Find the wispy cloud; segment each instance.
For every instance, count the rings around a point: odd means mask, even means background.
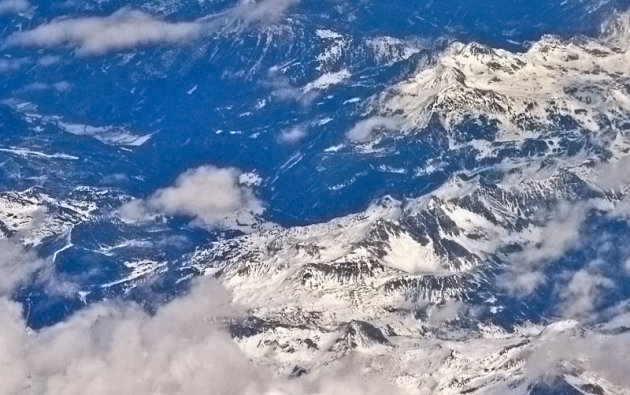
[[[288,8],[299,0],[263,0],[258,2],[243,1],[223,13],[213,17],[197,19],[192,21],[168,21],[154,15],[127,7],[121,9],[107,16],[98,16],[59,18],[29,30],[14,33],[5,40],[4,47],[55,47],[66,45],[75,48],[77,55],[100,55],[114,51],[128,50],[134,48],[153,45],[171,45],[189,43],[215,31],[226,24],[241,21],[247,25],[257,23],[277,23],[285,14]]]
[[[200,37],[204,27],[198,22],[167,22],[144,12],[127,8],[123,8],[108,16],[102,17],[90,17],[67,19],[58,19],[30,30],[11,34],[4,43],[9,46],[52,47],[68,44],[76,48],[77,55],[96,55],[103,54],[109,51],[124,50],[140,46],[156,44],[171,44],[184,42]]]
[[[614,281],[601,275],[587,268],[574,272],[567,283],[560,292],[561,308],[562,315],[569,318],[588,317],[597,306],[599,300],[605,290],[614,287]]]
[[[237,19],[241,19],[248,24],[259,23],[272,24],[280,22],[285,17],[287,10],[301,1],[302,0],[264,0],[260,1],[250,0],[241,0],[237,5],[226,12],[226,16]]]
[[[346,134],[346,138],[354,142],[364,142],[370,139],[375,131],[380,129],[383,130],[394,130],[398,128],[398,123],[395,119],[382,117],[373,117],[357,122]]]
[[[295,126],[284,130],[279,134],[278,139],[279,142],[285,144],[292,144],[296,143],[301,140],[307,136],[307,130],[305,125],[301,125],[299,126]]]
[[[19,70],[22,66],[27,65],[32,62],[30,58],[19,58],[15,59],[9,58],[0,58],[0,74],[13,72]]]
[[[592,207],[592,203],[586,202],[571,203],[562,201],[555,209],[543,215],[543,226],[530,226],[520,236],[520,244],[524,247],[521,251],[507,256],[506,260],[510,262],[509,269],[499,277],[499,286],[512,295],[521,297],[530,295],[546,280],[543,270],[546,264],[564,255],[580,238],[582,225],[589,211]]]

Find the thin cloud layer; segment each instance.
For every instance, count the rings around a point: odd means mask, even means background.
[[[618,385],[626,386],[630,385],[630,379],[627,374],[627,367],[630,363],[630,358],[626,348],[630,341],[630,333],[621,333],[615,337],[609,334],[591,333],[586,337],[579,336],[570,328],[565,328],[572,323],[577,327],[577,321],[565,321],[559,323],[556,328],[547,328],[535,344],[532,350],[523,356],[525,362],[524,366],[526,374],[531,380],[536,380],[546,376],[557,370],[559,365],[565,361],[578,362],[582,364],[582,368],[588,369]],[[630,323],[630,315],[624,313],[615,318],[618,324],[617,328],[622,328]]]
[[[29,58],[22,58],[14,59],[0,58],[0,74],[8,73],[18,71],[23,66],[32,62]]]
[[[285,16],[287,10],[301,1],[299,0],[265,0],[261,1],[247,0],[241,0],[236,6],[229,10],[226,14],[229,17],[242,20],[248,24],[258,23],[273,24],[280,22]]]
[[[22,12],[27,11],[30,7],[30,3],[26,0],[0,0],[0,15],[13,14]]]
[[[241,171],[235,168],[219,168],[212,166],[203,166],[198,168],[187,171],[178,177],[173,186],[158,190],[147,199],[134,200],[123,205],[120,210],[121,218],[133,221],[138,221],[157,214],[176,215],[192,216],[199,224],[212,227],[217,226],[241,229],[256,222],[254,217],[261,214],[264,210],[262,203],[254,194],[251,185]]]
[[[26,31],[16,32],[9,36],[4,43],[4,47],[26,47],[47,48],[67,45],[74,48],[78,56],[101,55],[109,52],[127,50],[139,47],[154,45],[172,45],[189,43],[215,31],[224,25],[237,21],[241,21],[248,25],[256,23],[276,23],[283,17],[290,6],[296,4],[299,0],[264,0],[259,2],[243,1],[217,17],[209,19],[202,18],[193,21],[171,22],[145,12],[125,7],[107,16],[98,16],[71,18],[60,18]],[[13,2],[17,0],[3,0]]]
[[[613,189],[617,190],[621,189],[630,182],[630,157],[624,157],[619,160],[614,162],[608,162],[600,164],[597,166],[594,173],[595,177],[595,182],[601,187],[605,189]]]

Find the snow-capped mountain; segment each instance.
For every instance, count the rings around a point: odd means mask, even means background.
[[[201,249],[187,259],[187,265],[203,273],[214,275],[232,292],[237,303],[247,308],[249,317],[232,324],[232,332],[248,355],[287,374],[302,374],[331,363],[339,363],[346,355],[358,353],[370,372],[383,374],[411,394],[422,388],[430,393],[457,393],[461,391],[499,393],[509,388],[545,386],[543,377],[526,378],[521,358],[545,336],[504,331],[493,325],[483,328],[475,324],[464,325],[453,335],[445,335],[439,325],[455,319],[460,323],[470,321],[484,309],[494,314],[505,307],[496,284],[497,269],[520,264],[512,255],[543,241],[536,237],[549,223],[560,205],[592,201],[601,210],[611,209],[622,196],[616,193],[606,192],[579,177],[579,169],[554,168],[547,176],[528,177],[520,174],[517,183],[508,175],[505,182],[495,183],[478,176],[469,179],[455,178],[430,194],[402,202],[386,197],[374,202],[365,212],[310,226],[271,230],[214,243],[207,249]],[[621,389],[599,378],[566,367],[548,374],[571,377],[567,386],[604,388],[611,393],[623,393]],[[466,310],[465,302],[492,294],[499,296],[487,299],[480,311]],[[434,336],[456,336],[444,344]],[[442,357],[427,355],[427,346]]]
[[[509,295],[501,291],[499,272],[522,263],[520,256],[531,248],[543,254],[547,228],[567,218],[555,218],[565,205],[576,207],[586,204],[585,212],[606,212],[623,200],[625,192],[607,190],[598,184],[593,156],[588,149],[576,156],[548,151],[547,159],[505,161],[491,167],[501,174],[499,179],[484,174],[455,176],[431,194],[399,201],[388,196],[374,202],[366,211],[319,224],[260,232],[214,243],[188,257],[186,266],[217,277],[233,294],[236,302],[248,309],[247,318],[233,322],[231,332],[247,355],[286,374],[300,376],[353,355],[367,371],[385,376],[409,393],[483,393],[575,391],[581,393],[623,393],[623,389],[597,373],[598,368],[563,355],[547,369],[532,373],[525,361],[559,337],[572,339],[601,338],[625,343],[627,335],[622,328],[610,339],[598,329],[567,321],[544,326],[505,330],[491,322],[481,325],[475,317],[502,312]],[[436,114],[450,134],[457,137],[458,125],[474,117],[496,122],[499,140],[550,135],[564,128],[593,133],[613,162],[625,160],[630,111],[625,70],[628,55],[621,27],[599,39],[544,37],[523,54],[493,49],[476,44],[454,44],[415,76],[386,91],[377,102],[383,115],[402,119],[402,131],[425,129]],[[474,309],[467,302],[490,296]],[[623,28],[629,18],[622,16],[615,23]],[[579,226],[580,220],[562,226]]]
[[[511,52],[474,43],[453,43],[427,67],[421,68],[417,74],[391,88],[380,97],[376,104],[377,110],[384,115],[400,118],[402,129],[407,131],[424,128],[435,113],[447,127],[452,129],[467,119],[483,119],[489,123],[497,122],[500,139],[513,139],[517,136],[538,136],[543,132],[571,129],[575,128],[591,132],[603,129],[626,130],[630,127],[630,101],[627,70],[630,54],[628,35],[629,14],[617,17],[599,39],[579,37],[566,40],[552,36],[544,36],[523,53]]]
[[[474,280],[476,271],[482,268],[501,247],[521,241],[518,235],[531,227],[544,226],[546,217],[535,217],[563,202],[577,202],[583,199],[600,199],[610,202],[614,197],[594,188],[570,171],[560,170],[546,178],[528,180],[515,185],[485,183],[477,177],[470,180],[455,179],[428,195],[402,202],[386,197],[372,204],[365,212],[310,226],[273,230],[218,242],[209,249],[198,252],[192,258],[193,265],[206,271],[219,272],[220,277],[262,276],[266,280],[260,284],[268,289],[270,277],[302,285],[307,289],[321,290],[327,294],[339,287],[348,288],[355,295],[357,285],[368,285],[384,294],[394,290],[411,288],[411,295],[441,301],[453,296],[462,297],[465,289],[457,285],[466,278]]]
[[[360,377],[381,380],[408,394],[626,394],[630,386],[624,368],[628,365],[630,276],[630,17],[624,0],[481,2],[473,7],[458,0],[413,4],[409,2],[262,0],[197,1],[168,0],[48,2],[0,0],[0,220],[0,271],[0,309],[17,324],[0,328],[0,342],[14,357],[71,344],[62,355],[82,355],[75,361],[26,355],[25,361],[0,365],[24,370],[14,389],[47,393],[86,376],[109,395],[113,380],[126,392],[186,392],[187,384],[203,382],[210,367],[243,359],[296,386],[315,382],[332,371],[357,370]],[[204,275],[222,283],[221,292],[196,293]],[[103,361],[125,361],[112,367],[114,380],[101,369]],[[225,318],[212,299],[232,301]],[[237,387],[219,385],[217,393],[238,393]],[[154,360],[156,348],[167,347],[166,358]],[[213,343],[214,331],[232,348]],[[234,368],[234,381],[249,380]]]

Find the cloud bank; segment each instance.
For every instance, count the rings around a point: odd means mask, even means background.
[[[256,222],[255,216],[261,214],[264,210],[262,203],[254,194],[248,177],[243,177],[243,173],[235,168],[219,168],[212,166],[203,166],[198,168],[189,170],[178,177],[173,186],[158,190],[147,199],[139,199],[128,202],[121,207],[120,214],[123,219],[134,221],[142,220],[157,214],[176,215],[192,216],[198,224],[212,227],[216,226],[241,229]]]
[[[0,330],[0,394],[35,394],[76,395],[88,393],[98,395],[135,394],[200,394],[205,393],[222,395],[295,394],[333,394],[368,395],[392,392],[373,380],[367,380],[352,371],[289,381],[253,364],[230,337],[224,327],[231,317],[240,314],[240,309],[230,303],[230,295],[211,278],[204,278],[195,284],[189,293],[161,307],[155,315],[148,314],[137,305],[120,302],[110,302],[95,304],[80,311],[66,321],[36,332],[29,330],[22,316],[22,306],[10,300],[5,293],[11,292],[41,268],[41,260],[36,255],[6,241],[0,241],[0,314],[3,318]]]
[[[26,47],[47,48],[67,45],[75,49],[78,56],[99,55],[114,51],[121,51],[151,45],[167,45],[184,44],[216,31],[222,26],[239,21],[248,25],[256,23],[276,23],[283,17],[290,6],[296,4],[299,0],[263,0],[258,2],[243,1],[222,14],[210,19],[201,18],[193,21],[171,22],[145,12],[125,7],[107,16],[98,16],[56,19],[29,30],[13,33],[5,40],[4,47]],[[5,0],[1,4],[5,2],[19,2],[19,0]]]

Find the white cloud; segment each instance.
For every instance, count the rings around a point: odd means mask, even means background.
[[[52,295],[69,295],[76,292],[76,285],[61,278],[45,260],[38,257],[34,251],[25,248],[17,241],[13,239],[0,239],[0,298],[11,296],[23,283],[32,282],[44,287],[48,293]]]
[[[387,357],[392,364],[422,366],[426,371],[428,388],[435,390],[436,381],[445,383],[449,375],[468,376],[473,365],[481,365],[506,352],[510,339],[517,339],[520,345],[525,339],[521,333],[515,333],[499,338],[477,338],[460,341],[423,338],[418,349],[427,349],[420,360],[406,354],[402,360],[394,351],[380,356],[372,354],[362,362],[363,353],[352,353],[343,361],[331,361],[328,369],[317,367],[301,379],[289,379],[275,376],[274,372],[251,362],[247,348],[241,349],[227,333],[225,326],[228,321],[247,312],[231,303],[231,296],[212,279],[207,277],[198,280],[190,292],[161,307],[154,315],[148,314],[136,305],[113,301],[91,305],[60,324],[35,332],[29,331],[22,317],[22,306],[0,295],[0,314],[4,318],[0,330],[0,394],[59,394],[70,395],[88,393],[102,395],[126,393],[237,394],[299,395],[314,394],[337,395],[372,395],[397,392],[378,380],[379,364],[369,363]],[[563,331],[548,327],[538,336],[527,337],[521,354],[510,361],[525,361],[521,369],[529,380],[525,384],[557,371],[559,363],[575,363],[577,369],[586,368],[585,376],[593,374],[620,385],[629,383],[625,371],[629,362],[626,347],[630,334],[621,332],[603,335],[592,332]],[[450,302],[431,311],[430,321],[437,325],[455,318],[464,306],[461,302]],[[15,270],[15,266],[0,266],[0,280]],[[616,327],[628,326],[621,315],[615,313]],[[457,368],[441,362],[454,355]],[[495,372],[486,371],[487,377],[473,376],[490,380]],[[397,371],[384,369],[382,373],[394,376]],[[515,374],[513,383],[521,379],[520,369]],[[21,250],[19,256],[37,258]],[[29,277],[21,276],[11,287]],[[366,368],[361,373],[358,366]]]
[[[525,373],[532,380],[537,380],[548,375],[553,372],[558,372],[558,365],[564,361],[574,363],[582,369],[586,369],[618,385],[625,386],[630,386],[630,380],[627,373],[627,368],[630,364],[630,355],[627,351],[630,340],[630,334],[624,333],[614,336],[605,334],[591,333],[586,337],[579,336],[571,329],[565,330],[548,328],[536,341],[525,357]],[[569,321],[560,324],[569,324]]]
[[[398,122],[392,118],[378,117],[372,117],[358,122],[347,132],[346,137],[350,140],[356,142],[364,142],[370,139],[374,131],[378,129],[393,130],[398,127]]]
[[[28,58],[20,58],[16,59],[8,58],[0,58],[0,74],[7,73],[19,70],[23,66],[30,63],[32,61]]]
[[[542,214],[542,226],[530,226],[518,235],[517,242],[523,247],[521,251],[507,255],[505,259],[509,262],[509,266],[505,272],[499,276],[498,285],[513,296],[522,297],[530,295],[547,280],[544,271],[546,265],[560,258],[576,245],[582,236],[583,224],[589,212],[594,209],[605,211],[611,216],[620,217],[630,217],[630,199],[626,198],[614,204],[609,202],[596,199],[577,202],[562,202],[552,211]],[[586,315],[596,301],[600,290],[614,285],[608,279],[590,271],[578,271],[561,294],[568,304],[563,307],[567,316],[572,317],[579,316],[582,310]]]
[[[630,156],[626,156],[617,160],[613,160],[606,162],[598,163],[594,169],[592,175],[592,182],[596,185],[605,190],[609,190],[617,192],[621,192],[623,197],[617,201],[611,202],[610,207],[605,208],[609,217],[619,219],[630,220],[630,194],[628,194],[628,188],[630,185]]]
[[[599,164],[594,171],[595,181],[599,186],[605,189],[619,189],[621,188],[630,182],[630,157],[623,157],[617,161],[604,163]]]
[[[284,17],[287,10],[299,2],[301,0],[264,0],[260,1],[248,0],[241,0],[238,5],[229,10],[226,14],[234,18],[240,19],[249,24],[256,23],[274,24],[279,22]]]
[[[542,271],[538,271],[530,268],[519,268],[510,268],[510,270],[500,276],[498,285],[512,295],[522,297],[530,295],[541,285],[546,282],[546,277]]]
[[[199,37],[204,29],[199,22],[170,22],[164,21],[144,12],[127,8],[123,8],[108,16],[102,17],[88,17],[68,19],[57,19],[37,27],[31,30],[15,33],[9,36],[6,41],[7,46],[53,47],[68,44],[75,46],[78,55],[96,55],[103,54],[109,51],[124,50],[140,46],[158,44],[173,44],[192,40]]]
[[[440,305],[433,305],[429,307],[428,312],[429,323],[433,325],[441,325],[445,323],[453,320],[459,317],[460,313],[464,310],[466,306],[464,302],[453,300],[447,300],[444,304]]]
[[[163,306],[152,316],[135,305],[116,302],[99,303],[86,308],[65,321],[37,332],[30,332],[22,316],[22,306],[0,296],[0,314],[3,318],[0,328],[0,394],[54,394],[75,395],[88,393],[97,395],[120,394],[200,394],[204,393],[224,395],[273,394],[336,394],[375,395],[389,390],[372,379],[364,378],[352,371],[342,373],[315,375],[304,379],[292,380],[275,376],[272,372],[253,364],[230,337],[224,327],[229,318],[239,314],[239,308],[231,304],[228,293],[211,278],[204,278],[193,286],[191,292]],[[15,267],[0,267],[0,278],[11,276]]]
[[[319,95],[321,91],[315,90],[304,91],[304,89],[292,86],[288,78],[279,71],[277,67],[273,67],[269,69],[267,78],[261,82],[263,85],[271,90],[271,95],[278,100],[283,101],[295,101],[304,106],[310,105]]]
[[[59,64],[62,60],[63,59],[59,56],[49,55],[45,55],[37,59],[38,66],[39,65],[43,67],[47,67]]]
[[[304,106],[308,106],[321,95],[321,93],[333,86],[341,83],[351,75],[346,69],[335,72],[324,73],[314,80],[301,87],[294,87],[289,80],[276,65],[268,69],[268,74],[266,79],[262,81],[263,85],[271,89],[271,95],[275,98],[281,101],[295,101]]]
[[[22,305],[8,299],[11,293],[38,272],[50,270],[36,254],[4,238],[0,243],[0,314],[3,318],[0,333],[0,394],[50,394],[77,395],[87,393],[98,395],[138,393],[143,394],[193,394],[208,393],[222,395],[294,394],[373,395],[392,392],[392,388],[372,378],[363,377],[347,363],[344,369],[321,371],[300,379],[289,379],[277,376],[271,371],[253,364],[228,334],[225,327],[230,319],[241,315],[242,309],[231,303],[231,295],[212,278],[206,277],[195,282],[190,292],[161,307],[153,316],[134,304],[115,301],[98,303],[81,310],[65,321],[36,332],[28,328],[22,314]]]
[[[5,47],[17,46],[32,47],[53,47],[68,45],[76,49],[76,55],[100,55],[113,51],[127,50],[143,46],[156,45],[170,45],[187,43],[200,38],[236,21],[241,21],[247,25],[257,23],[276,23],[282,18],[289,7],[295,4],[299,0],[263,0],[258,2],[243,1],[215,18],[203,18],[192,21],[173,22],[167,21],[145,12],[125,7],[107,16],[99,16],[68,18],[59,18],[26,31],[16,32],[9,36],[4,43]]]
[[[508,270],[499,277],[499,286],[514,296],[526,296],[531,294],[546,280],[542,270],[546,264],[564,255],[579,239],[582,225],[588,212],[592,207],[594,203],[590,202],[581,202],[577,203],[561,202],[554,210],[544,215],[545,220],[543,226],[531,226],[519,235],[519,244],[523,245],[523,250],[505,257],[510,263]]]
[[[530,263],[551,260],[559,258],[571,246],[577,241],[580,235],[581,226],[591,205],[582,202],[578,203],[561,202],[551,214],[551,216],[543,227],[533,228],[532,231],[525,236],[527,242],[525,251],[521,255],[522,260]]]
[[[30,8],[30,3],[26,0],[0,0],[0,15],[9,14],[13,14],[26,11]]]
[[[33,92],[49,90],[54,90],[60,92],[67,92],[73,89],[73,85],[66,81],[60,81],[51,84],[47,83],[35,82],[28,84],[20,89],[21,91],[26,92]]]
[[[626,197],[618,202],[609,210],[608,215],[614,218],[626,219],[626,220],[630,219],[630,196],[626,196]]]
[[[198,168],[187,171],[178,177],[173,186],[158,190],[148,198],[130,201],[121,207],[120,214],[123,219],[135,221],[160,213],[171,215],[182,215],[194,217],[199,224],[207,226],[218,226],[236,228],[244,230],[255,222],[255,216],[261,214],[264,210],[262,203],[254,194],[249,185],[250,177],[242,177],[243,173],[236,168],[219,168],[212,166],[203,166]]]
[[[582,269],[574,273],[566,285],[560,292],[561,304],[561,311],[563,316],[571,318],[580,317],[588,317],[593,311],[603,291],[614,286],[613,281],[596,273],[591,272],[587,269]]]
[[[0,296],[9,295],[22,283],[32,277],[34,273],[41,269],[46,263],[41,260],[33,253],[26,250],[18,244],[8,239],[0,239]]]
[[[282,143],[288,144],[292,144],[296,143],[302,139],[307,136],[307,132],[305,126],[296,126],[291,128],[283,130],[278,136],[278,140]]]

